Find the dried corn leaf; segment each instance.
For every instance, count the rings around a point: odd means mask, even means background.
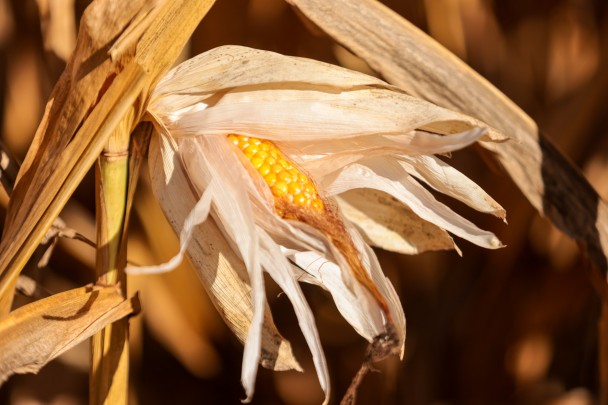
[[[319,0],[287,0],[342,45],[363,59],[387,80],[413,94],[442,106],[460,111],[482,120],[513,139],[501,144],[481,142],[482,146],[494,151],[515,182],[536,209],[547,217],[564,232],[585,244],[590,256],[598,268],[605,272],[608,268],[606,257],[608,250],[608,207],[577,169],[541,134],[533,120],[503,94],[455,56],[403,18],[375,0],[338,0],[330,2]]]
[[[130,299],[124,299],[117,287],[88,286],[56,294],[22,307],[12,312],[0,321],[0,383],[4,381],[11,375],[17,373],[36,373],[47,363],[58,356],[94,334],[109,324],[139,311],[139,302],[136,296]]]
[[[138,121],[150,88],[173,63],[193,30],[212,4],[214,0],[161,0],[150,2],[141,0],[125,2],[97,0],[89,6],[82,17],[78,41],[70,62],[53,91],[42,121],[21,170],[9,208],[3,238],[0,244],[0,313],[9,312],[13,286],[19,272],[77,185],[91,166],[105,145],[112,130],[126,117],[130,117],[132,127]]]

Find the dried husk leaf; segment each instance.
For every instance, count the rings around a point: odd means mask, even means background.
[[[4,381],[11,375],[17,373],[36,373],[47,363],[97,332],[107,325],[139,311],[139,303],[137,296],[127,299],[123,298],[118,288],[114,286],[88,286],[52,295],[24,306],[12,312],[0,321],[0,383]]]
[[[188,256],[193,264],[202,283],[209,292],[209,296],[222,317],[241,342],[245,341],[252,320],[253,310],[251,288],[246,270],[242,261],[233,251],[212,218],[208,218],[205,222],[197,226],[194,230],[188,251]],[[149,165],[152,188],[159,203],[176,234],[180,233],[188,215],[199,198],[195,193],[181,163],[167,139],[154,136],[150,142]],[[277,331],[268,307],[266,306],[262,334],[262,353],[260,362],[264,367],[276,370],[288,370],[293,369],[301,371],[301,367],[293,355],[291,345]]]
[[[309,59],[286,56],[271,52],[237,46],[222,46],[199,55],[181,64],[162,79],[152,95],[148,109],[158,125],[166,125],[166,129],[174,137],[205,134],[225,134],[230,131],[256,135],[267,139],[292,142],[297,141],[325,140],[333,135],[348,137],[369,134],[404,134],[417,128],[439,134],[456,134],[479,126],[488,130],[483,140],[504,141],[505,137],[496,133],[485,124],[469,116],[445,109],[406,94],[401,90],[373,77],[357,72]],[[302,111],[297,109],[311,99],[317,103]],[[247,103],[247,115],[244,119],[242,104]],[[170,121],[179,117],[179,125],[171,126]]]
[[[446,231],[429,222],[423,220],[410,209],[386,193],[374,190],[365,190],[357,189],[341,194],[337,199],[343,215],[349,220],[354,223],[367,242],[376,247],[404,254],[418,254],[426,251],[454,249],[456,247],[452,239]]]
[[[482,146],[494,152],[511,177],[535,208],[550,219],[557,227],[575,239],[583,242],[596,266],[605,273],[608,268],[606,253],[608,249],[608,207],[579,171],[540,133],[534,121],[502,93],[446,49],[389,8],[374,0],[338,0],[330,2],[319,0],[286,0],[342,45],[363,59],[389,82],[402,88],[414,95],[448,108],[454,109],[478,118],[514,140],[500,144],[481,142]]]
[[[67,67],[53,91],[42,121],[23,165],[10,203],[2,241],[0,245],[0,314],[8,313],[12,300],[12,291],[17,276],[75,188],[103,149],[112,131],[127,114],[131,114],[132,127],[140,120],[141,106],[145,104],[148,90],[173,63],[193,30],[212,4],[212,0],[172,0],[115,2],[110,0],[97,0],[88,7],[83,16],[76,48]]]
[[[374,188],[397,193],[402,203],[411,205],[416,214],[482,246],[496,248],[502,246],[495,236],[478,228],[439,203],[402,168],[399,161],[409,155],[445,153],[468,146],[482,137],[487,140],[503,140],[477,127],[480,123],[474,119],[413,97],[373,77],[315,61],[237,46],[224,46],[204,53],[176,67],[159,82],[148,107],[148,112],[166,141],[174,139],[177,145],[192,143],[191,149],[197,149],[196,139],[215,145],[207,158],[227,155],[206,169],[191,169],[190,180],[203,172],[225,172],[235,171],[225,161],[232,154],[222,138],[232,132],[276,141],[284,153],[300,165],[321,186],[322,192],[329,196],[359,187]],[[440,190],[456,197],[483,211],[503,216],[505,211],[477,187],[467,194],[462,188],[473,183],[462,175]],[[436,188],[442,176],[429,163],[429,170],[413,173]],[[374,174],[377,161],[371,160],[375,155],[387,157],[391,167]],[[358,185],[357,169],[349,170],[350,166],[362,159],[366,161],[356,166],[366,170],[365,184]],[[196,154],[182,155],[181,159],[199,160]],[[202,182],[201,195],[210,184]],[[435,202],[434,208],[424,207],[428,202]],[[170,169],[165,174],[167,179],[173,176]],[[395,237],[394,233],[386,232],[386,238]],[[239,248],[248,241],[238,241]],[[376,227],[378,233],[387,227]]]

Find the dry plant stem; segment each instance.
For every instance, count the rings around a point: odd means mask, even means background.
[[[370,362],[365,361],[362,365],[353,379],[343,398],[340,403],[340,405],[355,405],[356,403],[357,392],[358,388],[366,375],[371,369]]]
[[[134,76],[126,75],[122,77],[127,82],[129,77],[136,81],[130,83],[128,92],[132,95],[132,99],[124,99],[118,102],[114,109],[109,106],[100,107],[101,110],[110,109],[109,114],[87,122],[102,120],[97,132],[85,123],[78,133],[91,131],[95,133],[91,143],[84,145],[76,151],[64,152],[67,156],[78,156],[70,162],[63,161],[55,170],[46,186],[42,185],[37,200],[43,200],[46,207],[46,211],[40,211],[43,207],[36,207],[38,222],[29,221],[24,224],[20,231],[16,230],[10,236],[6,231],[2,242],[9,238],[13,241],[12,246],[6,246],[14,255],[0,255],[0,265],[3,270],[0,274],[0,316],[9,312],[13,297],[12,292],[19,273],[23,268],[52,224],[88,169],[95,161],[94,151],[102,148],[101,142],[106,140],[110,133],[124,113],[135,100],[135,89],[141,89],[142,80],[135,80],[136,72],[131,72]],[[13,197],[9,205],[9,215],[11,206],[14,206],[15,197]],[[73,167],[65,167],[71,163]],[[7,214],[7,219],[12,219]],[[31,228],[31,233],[26,232]],[[0,254],[4,252],[0,249]]]
[[[194,29],[212,5],[214,0],[169,0],[116,2],[112,0],[95,0],[87,9],[82,19],[76,49],[62,76],[54,89],[33,143],[23,164],[9,207],[2,241],[0,241],[0,317],[9,312],[12,302],[15,283],[19,273],[26,263],[78,184],[103,150],[111,133],[133,107],[145,105],[149,90],[174,62]],[[137,122],[140,117],[137,113],[132,119]]]
[[[127,193],[127,199],[126,214],[124,223],[123,234],[126,234],[129,222],[132,205],[142,163],[147,155],[151,137],[155,130],[153,124],[149,122],[140,122],[131,135],[129,149],[129,159]],[[126,237],[121,242],[126,245]],[[122,247],[126,253],[126,246]]]
[[[126,261],[126,244],[122,243],[126,214],[128,193],[127,188],[129,172],[129,137],[131,117],[127,116],[110,137],[108,143],[100,157],[96,169],[96,208],[97,230],[97,267],[98,283],[105,285],[119,285],[122,294],[126,297],[126,276],[124,272]],[[128,400],[128,372],[129,368],[128,319],[124,318],[108,326],[92,337],[91,346],[90,404],[126,404]]]

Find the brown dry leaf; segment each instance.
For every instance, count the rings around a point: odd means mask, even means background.
[[[36,373],[47,363],[58,356],[94,334],[109,324],[139,311],[139,302],[137,296],[127,299],[123,298],[118,288],[114,286],[88,286],[56,294],[44,299],[33,302],[14,311],[0,321],[0,383],[4,381],[11,375],[17,373]]]
[[[126,117],[130,116],[132,127],[139,121],[142,107],[146,102],[149,90],[173,63],[194,29],[213,3],[213,0],[171,0],[118,2],[107,0],[97,0],[89,6],[82,17],[79,35],[74,54],[52,93],[43,118],[21,170],[9,207],[3,238],[0,244],[0,314],[8,313],[12,301],[13,285],[20,271],[80,181],[99,155],[114,128]]]
[[[536,209],[547,217],[564,232],[585,244],[589,255],[597,267],[605,273],[608,268],[606,253],[608,249],[608,207],[577,169],[539,132],[535,122],[501,92],[446,49],[396,13],[374,0],[337,0],[330,2],[319,0],[287,0],[342,45],[363,59],[388,81],[417,96],[441,106],[457,110],[483,120],[513,140],[501,144],[481,142],[483,146],[495,153],[514,181]]]

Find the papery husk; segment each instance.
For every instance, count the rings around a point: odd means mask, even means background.
[[[337,172],[334,180],[329,177],[326,191],[325,178],[339,167],[350,164],[369,155],[390,153],[419,154],[447,153],[467,146],[480,139],[499,141],[505,140],[473,118],[447,110],[413,97],[373,77],[316,61],[236,46],[224,46],[204,53],[176,67],[163,78],[152,95],[148,111],[161,133],[179,143],[197,137],[219,140],[232,132],[275,141],[284,153],[307,170],[313,179],[323,186],[321,192],[335,194],[331,189],[348,190],[348,173],[341,178]],[[496,248],[502,246],[493,234],[479,229],[444,206],[436,203],[442,213],[436,216],[423,202],[431,202],[432,196],[410,178],[412,186],[400,194],[417,195],[415,212],[429,221],[438,221],[452,231],[484,247]],[[475,183],[461,176],[440,190],[456,197],[483,211],[504,217],[504,210],[477,186],[467,193],[461,189]],[[438,189],[441,177],[430,164],[428,169],[414,174]],[[210,154],[206,159],[217,159],[214,155],[231,154],[226,144],[221,150],[209,149]],[[376,233],[385,231],[384,239],[398,236],[384,225],[376,228]],[[322,166],[313,156],[327,154],[328,167]],[[360,274],[356,279],[371,288],[374,283]],[[380,190],[395,189],[386,178]],[[446,216],[455,215],[455,223],[446,222]],[[444,246],[446,234],[442,234],[438,245]],[[372,184],[364,184],[365,188],[378,188]],[[349,268],[347,264],[341,262],[340,267]],[[200,149],[193,140],[192,148]],[[404,168],[401,176],[409,176]],[[221,170],[213,165],[212,171]]]
[[[175,137],[199,134],[225,134],[232,131],[278,141],[300,141],[317,140],[335,136],[352,137],[369,134],[393,134],[406,133],[416,128],[439,134],[455,134],[477,127],[487,128],[487,132],[482,139],[497,141],[507,140],[504,136],[497,134],[485,124],[469,116],[445,109],[406,94],[401,90],[373,77],[317,61],[237,46],[222,46],[192,58],[171,71],[160,81],[151,98],[148,112]],[[315,100],[314,111],[297,109],[307,100]],[[179,127],[173,127],[168,123],[177,117],[181,120]],[[238,103],[249,103],[245,117]],[[214,108],[221,112],[217,117],[210,117]],[[328,115],[336,122],[324,122]],[[349,114],[347,118],[341,117],[340,112]],[[196,113],[205,109],[205,116]]]
[[[243,262],[233,251],[211,217],[194,229],[188,251],[188,255],[202,283],[209,292],[209,296],[222,317],[241,342],[245,342],[252,320],[253,312],[252,296],[246,269]],[[152,188],[158,201],[174,231],[179,235],[190,212],[199,199],[195,193],[173,146],[168,139],[155,136],[151,140],[149,154],[149,166]],[[262,331],[262,353],[260,362],[264,367],[275,370],[302,370],[292,352],[290,343],[281,336],[275,326],[268,307],[266,307]]]
[[[148,110],[161,130],[176,138],[201,135],[218,136],[233,132],[276,141],[284,152],[317,178],[334,170],[331,166],[346,163],[331,163],[337,158],[355,161],[371,154],[387,152],[421,154],[446,153],[469,145],[477,140],[500,141],[506,140],[486,125],[468,116],[451,111],[413,97],[373,77],[316,61],[236,46],[224,46],[204,53],[180,65],[163,78],[153,95]],[[504,218],[504,210],[478,187],[471,188],[472,182],[461,175],[441,188],[438,183],[445,180],[430,167],[414,174],[441,191],[460,199],[475,208]],[[332,156],[328,167],[316,160],[306,161],[306,156],[326,153]],[[475,243],[492,248],[502,246],[497,241],[486,238]],[[480,124],[485,132],[474,132]],[[396,236],[388,232],[384,239]],[[452,135],[444,137],[430,134]]]
[[[0,383],[4,381],[11,375],[17,373],[36,373],[46,364],[58,356],[91,336],[109,324],[139,311],[139,303],[137,296],[125,299],[116,286],[88,286],[56,294],[24,306],[12,312],[6,317],[0,320]]]
[[[342,315],[371,343],[374,361],[392,353],[403,353],[405,318],[395,290],[383,274],[374,254],[351,225],[343,222],[337,209],[327,208],[317,215],[312,212],[285,218],[278,214],[268,187],[258,175],[247,170],[226,138],[232,133],[273,141],[280,150],[318,185],[320,194],[332,208],[332,197],[354,188],[376,189],[392,193],[421,217],[488,249],[502,246],[493,233],[481,230],[440,203],[406,171],[408,156],[451,152],[483,139],[489,142],[506,140],[489,127],[474,119],[410,96],[401,90],[372,77],[320,62],[236,46],[224,46],[204,53],[176,67],[160,81],[151,98],[147,111],[162,137],[150,150],[150,160],[163,160],[151,168],[155,191],[166,215],[181,239],[180,254],[166,264],[140,271],[165,271],[173,268],[187,247],[191,226],[205,220],[211,210],[230,246],[246,264],[248,279],[238,267],[240,277],[251,285],[253,312],[247,312],[247,317],[253,317],[247,337],[243,367],[243,384],[250,400],[253,390],[259,322],[264,295],[260,264],[283,289],[294,305],[303,332],[311,349],[322,387],[329,397],[328,376],[314,321],[297,283],[298,273],[292,274],[285,255],[310,276],[309,280],[329,290]],[[412,174],[436,188],[486,212],[501,216],[505,211],[478,187],[462,190],[473,183],[462,175],[444,187],[439,186],[443,175],[433,170],[440,162],[422,162],[429,167]],[[228,292],[213,287],[217,259],[200,259],[214,250],[202,247],[189,247],[189,255],[214,298],[221,300]],[[395,246],[403,249],[403,238],[384,223],[374,229],[386,239],[396,238]],[[308,252],[332,263],[325,267],[323,261],[299,262],[299,254]],[[195,244],[207,243],[208,234],[194,234]],[[439,230],[439,247],[451,238]],[[367,170],[361,178],[356,175],[358,169]],[[184,189],[189,193],[188,202],[183,199]],[[427,241],[414,247],[433,246]],[[232,303],[218,305],[228,309]]]
[[[403,254],[417,254],[427,251],[457,249],[453,240],[446,231],[429,222],[421,219],[412,210],[389,195],[380,191],[359,189],[349,191],[338,196],[337,200],[343,214],[349,221],[353,222],[359,231],[372,246]]]
[[[372,157],[361,162],[354,163],[335,173],[323,179],[323,186],[331,195],[340,194],[354,188],[374,189],[388,193],[410,208],[420,217],[454,234],[480,246],[491,249],[496,249],[503,246],[497,237],[491,232],[480,229],[465,218],[459,215],[446,205],[436,200],[430,192],[400,167],[398,162],[384,157]]]
[[[511,177],[533,206],[564,232],[584,244],[596,267],[605,274],[608,269],[608,206],[579,171],[539,130],[535,122],[511,100],[449,51],[409,22],[376,0],[339,0],[328,2],[320,0],[287,0],[320,28],[349,50],[363,59],[389,82],[412,94],[441,106],[463,112],[484,121],[501,134],[512,138],[512,142],[498,143],[481,142],[482,146],[494,152]]]

